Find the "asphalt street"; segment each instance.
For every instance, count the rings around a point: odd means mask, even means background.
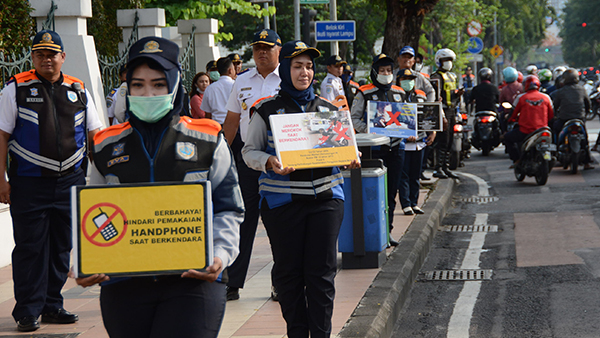
[[[497,148],[487,158],[475,149],[464,167],[459,169],[461,178],[453,196],[452,208],[448,211],[436,236],[431,250],[410,293],[409,299],[396,322],[392,337],[600,337],[600,260],[600,154],[594,153],[596,170],[582,171],[574,175],[558,166],[553,169],[545,186],[538,186],[532,176],[518,183],[503,148]],[[600,123],[596,120],[588,122],[590,144],[595,143]],[[453,225],[480,226],[444,228]],[[459,280],[468,275],[469,281]]]

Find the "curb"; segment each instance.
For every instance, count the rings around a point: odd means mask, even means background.
[[[456,184],[453,179],[438,180],[435,189],[428,198],[423,209],[428,217],[415,217],[408,230],[403,236],[395,250],[389,255],[388,259],[379,272],[337,337],[342,338],[378,338],[391,337],[397,318],[409,296],[411,288],[426,258],[438,229],[452,202],[451,198]]]

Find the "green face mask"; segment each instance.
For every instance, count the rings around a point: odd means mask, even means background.
[[[412,88],[413,90],[415,84],[415,80],[401,80],[400,83],[400,87],[406,91],[412,91]]]
[[[150,96],[134,96],[128,95],[129,109],[133,115],[142,121],[148,123],[154,123],[158,121],[168,114],[174,107],[174,101],[177,93],[179,82],[179,77],[177,77],[177,81],[173,90],[172,93],[166,95]]]
[[[209,76],[212,81],[217,81],[220,77],[220,73],[217,71],[211,71],[210,73],[209,71]]]

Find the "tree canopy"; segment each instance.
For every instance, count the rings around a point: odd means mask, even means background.
[[[600,34],[600,7],[595,0],[571,0],[566,3],[562,17],[562,25],[560,35],[563,39],[562,45],[563,57],[566,62],[571,65],[577,67],[598,66],[600,59],[600,48],[598,41]]]
[[[2,9],[0,12],[0,52],[8,55],[13,54],[20,54],[22,50],[30,47],[31,42],[31,38],[35,33],[35,23],[33,19],[30,15],[32,9],[28,1],[24,0],[4,0]]]

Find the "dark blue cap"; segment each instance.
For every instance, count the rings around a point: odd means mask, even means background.
[[[251,46],[259,43],[266,44],[270,46],[272,46],[276,45],[280,46],[282,45],[281,40],[278,34],[274,31],[270,29],[264,29],[260,31],[256,33],[255,33],[253,41],[250,45]]]
[[[410,54],[411,56],[415,56],[415,52],[414,49],[410,46],[404,46],[399,53],[399,55],[406,54]]]
[[[212,69],[218,68],[217,67],[217,65],[216,60],[212,60],[208,62],[206,66],[206,71],[208,72]]]
[[[347,62],[342,59],[339,55],[331,55],[327,60],[325,64],[326,65],[340,65],[347,64]]]
[[[319,50],[315,48],[307,46],[304,42],[297,40],[299,41],[290,41],[285,43],[282,48],[279,56],[280,62],[284,58],[292,58],[301,54],[306,53],[310,54],[313,59],[319,57],[321,54]]]
[[[57,52],[64,52],[64,48],[61,37],[56,32],[49,30],[42,30],[36,34],[33,40],[32,47],[32,51],[41,50],[49,50]]]
[[[176,67],[179,68],[179,60],[178,62],[179,49],[178,45],[171,41],[160,37],[144,37],[131,46],[129,53],[128,66],[133,61],[142,58],[149,58],[159,63],[166,71]]]
[[[240,63],[243,61],[238,53],[232,53],[227,56],[233,63]]]
[[[389,64],[393,64],[394,62],[392,58],[383,53],[376,55],[373,59],[373,65],[380,63]]]
[[[412,70],[408,68],[404,68],[406,69],[400,69],[398,72],[396,77],[399,79],[402,78],[408,78],[413,79],[417,77],[417,73]]]

